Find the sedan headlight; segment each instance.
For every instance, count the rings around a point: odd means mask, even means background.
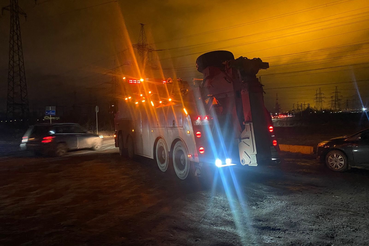
[[[317,146],[318,147],[322,147],[328,143],[328,141],[322,141],[324,142],[320,142]]]

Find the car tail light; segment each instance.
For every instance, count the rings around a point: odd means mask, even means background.
[[[273,126],[269,126],[269,132],[273,133],[272,132],[274,131],[274,127]]]
[[[22,138],[22,143],[24,143],[28,142],[28,138],[29,137],[25,136],[23,137]]]
[[[200,154],[204,154],[205,150],[204,147],[199,147],[199,152]]]
[[[196,137],[199,138],[201,138],[201,132],[199,131],[196,132]]]
[[[273,146],[277,146],[278,142],[277,144],[277,140],[273,140]]]
[[[201,120],[201,117],[199,116],[195,119],[199,121]]]
[[[204,120],[208,120],[208,116],[206,116],[205,115]]]
[[[41,142],[44,143],[48,143],[52,142],[52,141],[54,137],[55,136],[47,136],[46,138],[45,136]]]

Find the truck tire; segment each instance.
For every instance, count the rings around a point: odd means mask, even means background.
[[[125,156],[127,155],[126,150],[124,147],[124,143],[122,134],[120,133],[119,132],[118,138],[118,142],[119,152],[120,156]]]
[[[134,142],[131,136],[128,136],[127,141],[127,154],[128,158],[133,159],[135,156],[134,146]]]
[[[175,143],[175,144],[172,151],[172,158],[173,168],[176,175],[179,179],[184,180],[188,178],[189,178],[191,170],[191,163],[189,159],[188,158],[188,153],[186,145],[181,141],[179,141]]]
[[[169,164],[169,154],[168,150],[167,145],[164,139],[160,138],[156,143],[155,148],[155,159],[157,164],[160,171],[165,172],[168,170]]]
[[[234,56],[231,52],[227,51],[219,50],[221,51],[214,51],[203,54],[197,58],[196,63],[197,70],[202,74],[203,70],[210,66],[217,67],[221,67],[223,66],[223,62],[229,60],[234,60]]]

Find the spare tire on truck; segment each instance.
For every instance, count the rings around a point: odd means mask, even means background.
[[[214,51],[203,54],[197,58],[196,63],[197,70],[202,73],[204,69],[205,69],[210,66],[218,67],[222,67],[223,66],[223,62],[229,60],[234,60],[234,56],[231,52],[222,50],[218,51]]]

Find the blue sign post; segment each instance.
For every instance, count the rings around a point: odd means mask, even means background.
[[[52,122],[52,116],[55,116],[56,114],[56,107],[54,106],[47,106],[45,111],[45,115],[47,116],[51,116],[49,117],[50,121],[50,125]]]

